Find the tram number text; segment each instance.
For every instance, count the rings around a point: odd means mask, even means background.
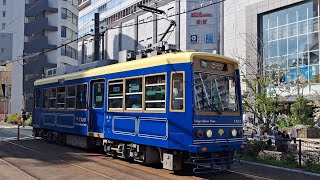
[[[234,120],[234,123],[242,123],[242,121],[240,120]]]
[[[76,123],[75,121],[76,125],[81,126],[85,126],[87,121],[88,120],[84,117],[76,117],[75,119]]]

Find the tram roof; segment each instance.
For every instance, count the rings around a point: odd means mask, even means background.
[[[102,75],[133,70],[157,66],[168,64],[176,64],[192,62],[194,56],[209,57],[214,58],[219,61],[232,63],[237,65],[236,70],[238,67],[238,62],[233,59],[223,56],[215,54],[210,53],[198,52],[177,52],[175,53],[171,53],[159,55],[147,58],[140,59],[131,61],[104,66],[91,69],[72,73],[68,74],[50,77],[36,80],[34,83],[35,86],[40,85],[58,82],[59,79],[64,79],[65,81],[90,77]]]

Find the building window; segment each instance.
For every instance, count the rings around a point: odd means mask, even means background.
[[[65,26],[61,26],[61,37],[67,37],[67,27]]]
[[[5,48],[1,48],[1,53],[4,53],[5,52]]]
[[[3,0],[3,5],[6,5],[6,0]]]
[[[6,11],[2,11],[2,16],[5,17],[6,17]]]
[[[61,11],[61,18],[63,19],[67,19],[67,9],[66,8],[62,8]]]
[[[2,23],[2,29],[5,29],[6,25],[6,23]]]
[[[285,9],[265,14],[260,17],[260,38],[262,41],[261,46],[263,50],[261,53],[263,58],[264,73],[271,78],[273,83],[272,86],[279,86],[287,84],[293,84],[299,81],[314,83],[320,83],[319,66],[319,9],[319,1],[308,1],[305,3],[301,4]]]

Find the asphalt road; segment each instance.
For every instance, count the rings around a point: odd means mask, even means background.
[[[66,146],[48,143],[40,139],[28,138],[32,133],[32,129],[21,129],[21,140],[16,141],[16,128],[13,127],[7,128],[0,127],[0,179],[12,179],[16,180],[23,179],[74,179],[78,180],[85,179],[128,179],[132,180],[139,179],[172,179],[176,180],[181,179],[227,179],[245,180],[252,179],[262,180],[269,179],[305,179],[312,179],[306,176],[289,175],[282,172],[248,165],[242,167],[228,172],[212,175],[200,176],[196,176],[190,173],[186,173],[178,175],[173,174],[169,171],[156,167],[149,167],[116,159],[111,158],[96,152],[88,152],[84,150]]]

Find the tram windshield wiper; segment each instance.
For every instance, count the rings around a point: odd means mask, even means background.
[[[218,112],[219,115],[223,114],[222,113],[220,109],[219,111],[219,108],[215,105],[209,102],[207,98],[205,98],[203,88],[201,88],[202,97],[202,101],[205,101],[209,107],[213,110]]]

